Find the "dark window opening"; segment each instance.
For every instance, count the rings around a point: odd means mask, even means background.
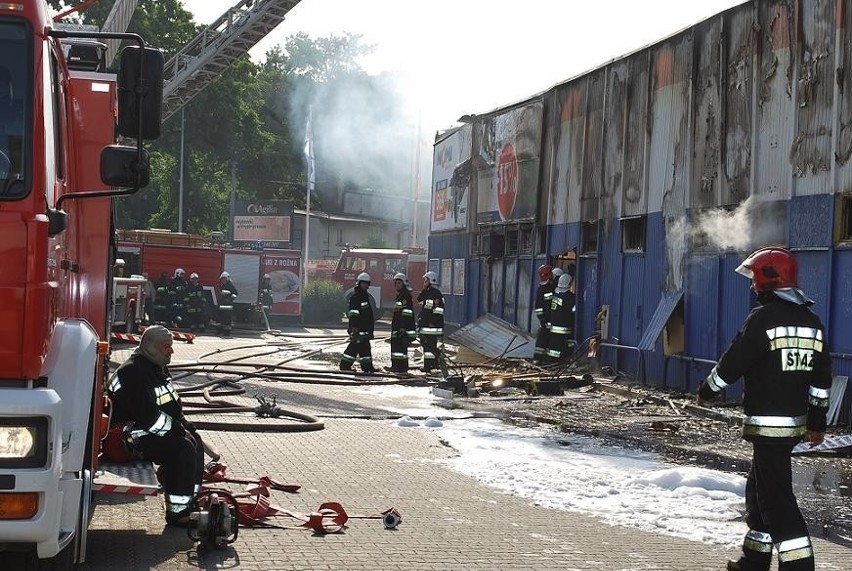
[[[596,254],[598,247],[598,221],[592,222],[584,222],[582,226],[582,242],[581,253],[586,254]]]
[[[852,245],[852,194],[846,195],[839,195],[836,213],[836,231],[835,229],[836,242]]]
[[[505,250],[507,255],[514,255],[518,254],[519,240],[519,229],[509,229],[506,233],[505,241],[506,245]]]
[[[644,252],[645,248],[646,226],[646,220],[644,216],[622,219],[622,252]]]
[[[531,254],[532,252],[533,226],[522,226],[519,230],[519,243],[518,248],[520,254]]]

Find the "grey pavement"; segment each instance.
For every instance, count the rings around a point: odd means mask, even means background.
[[[325,430],[303,433],[202,431],[205,438],[222,454],[230,475],[251,476],[265,474],[304,486],[297,494],[273,491],[272,502],[295,512],[309,513],[326,501],[340,501],[350,514],[368,515],[396,506],[404,519],[396,530],[387,530],[376,519],[353,519],[343,534],[320,535],[301,529],[241,528],[236,542],[225,550],[199,551],[183,530],[164,527],[162,499],[100,494],[89,534],[89,551],[84,570],[119,569],[369,570],[388,569],[429,570],[479,569],[504,570],[529,568],[589,571],[665,570],[692,571],[724,569],[725,559],[737,556],[737,550],[624,527],[611,526],[591,516],[533,505],[528,500],[491,489],[451,469],[447,462],[456,452],[444,445],[434,431],[402,428],[386,416],[401,405],[364,389],[307,384],[273,384],[253,381],[244,383],[249,391],[277,394],[286,408],[323,416]],[[175,361],[190,361],[217,350],[244,346],[240,351],[223,352],[219,360],[263,352],[254,346],[265,342],[257,333],[229,339],[203,336],[190,345],[176,343]],[[850,569],[850,550],[816,538],[817,569]],[[373,343],[378,366],[389,363],[387,344]],[[336,357],[343,345],[330,349],[325,360],[329,369],[336,368]],[[258,357],[269,363],[297,354],[292,352]],[[114,350],[112,360],[122,362],[133,348]],[[278,516],[271,522],[292,528],[298,521]],[[334,330],[307,331],[324,337],[341,333]],[[316,350],[319,342],[306,338],[305,350]],[[198,375],[178,381],[184,384],[207,379]],[[250,394],[234,398],[242,403],[252,403]],[[455,410],[446,415],[469,414]]]

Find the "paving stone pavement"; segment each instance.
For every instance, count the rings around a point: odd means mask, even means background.
[[[737,556],[736,550],[624,527],[611,526],[587,515],[532,505],[528,500],[494,490],[452,469],[447,463],[456,453],[442,443],[434,431],[402,428],[384,416],[399,403],[390,403],[364,389],[290,384],[272,389],[261,383],[245,383],[249,390],[273,391],[284,399],[285,407],[309,414],[324,414],[324,431],[293,433],[202,431],[203,435],[223,456],[231,475],[252,476],[265,473],[304,486],[296,495],[273,491],[272,502],[296,512],[308,513],[326,501],[340,501],[350,514],[371,514],[393,506],[401,512],[403,521],[396,530],[386,530],[377,519],[353,519],[343,534],[318,535],[305,530],[241,528],[236,543],[221,551],[198,551],[184,530],[164,527],[162,499],[99,494],[89,534],[89,552],[83,570],[205,569],[278,570],[452,570],[473,569],[506,570],[529,568],[589,571],[630,571],[649,570],[694,571],[723,569],[726,558]],[[214,350],[263,343],[257,334],[227,339],[202,336],[191,345],[176,343],[175,361],[193,360]],[[816,539],[817,569],[850,570],[850,552],[846,548]],[[255,346],[222,355],[222,359],[259,352]],[[383,366],[385,348],[374,342],[376,363]],[[131,349],[114,350],[112,360],[122,362]],[[274,523],[293,525],[295,520],[279,517]],[[331,336],[340,331],[314,330],[315,334]]]

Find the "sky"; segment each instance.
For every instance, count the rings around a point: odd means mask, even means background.
[[[373,404],[388,403],[388,410],[405,416],[389,422],[416,430],[433,430],[459,454],[445,462],[450,468],[467,475],[492,488],[524,498],[537,505],[594,516],[611,525],[622,526],[733,548],[740,546],[747,527],[740,519],[744,508],[745,478],[739,474],[667,463],[654,453],[603,445],[600,440],[538,428],[519,428],[494,419],[472,417],[470,410],[441,408],[437,399],[429,394],[429,387],[374,386],[348,389],[371,394]]]
[[[523,99],[620,56],[647,45],[739,3],[743,0],[642,0],[596,0],[592,2],[572,0],[373,0],[302,0],[281,24],[250,53],[259,62],[269,48],[283,43],[286,37],[302,32],[315,39],[349,32],[362,35],[365,43],[375,45],[375,52],[361,63],[368,73],[394,71],[404,76],[409,112],[421,120],[425,133],[455,125],[459,117],[468,113],[481,113]],[[193,14],[198,23],[212,23],[238,0],[183,0],[184,7]]]

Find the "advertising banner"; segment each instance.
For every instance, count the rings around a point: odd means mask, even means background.
[[[233,242],[258,244],[263,247],[282,248],[290,247],[291,237],[292,203],[285,201],[261,201],[251,202],[235,200],[234,217],[232,227]]]
[[[543,108],[540,101],[498,115],[488,122],[478,126],[481,130],[476,159],[478,182],[477,222],[483,223],[529,219],[535,218],[539,179]]]
[[[472,171],[471,162],[471,125],[465,125],[456,132],[434,145],[433,172],[432,207],[430,228],[432,232],[463,229],[467,227],[470,179]]]
[[[282,315],[297,316],[301,314],[301,263],[300,252],[296,250],[285,252],[264,252],[262,264],[262,273],[270,275],[273,303],[271,311],[271,315]]]

